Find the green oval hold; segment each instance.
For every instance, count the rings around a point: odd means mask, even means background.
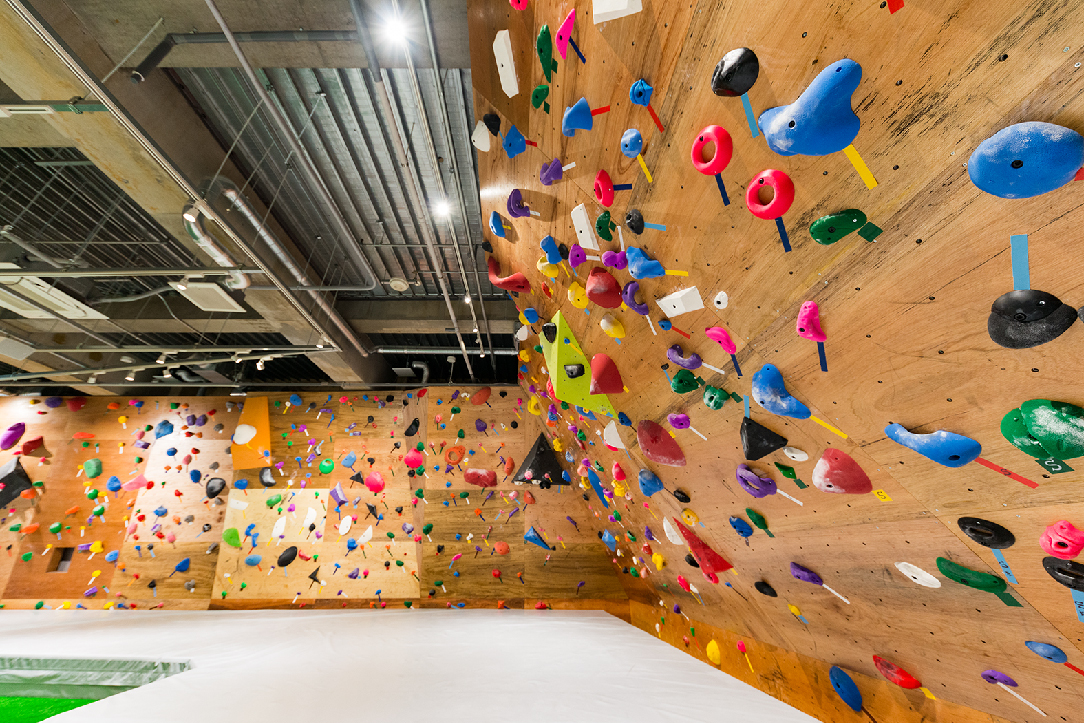
[[[862,211],[855,209],[848,209],[841,212],[822,217],[811,224],[810,233],[814,240],[821,245],[829,245],[835,243],[864,226],[867,220],[866,216]]]
[[[1069,403],[1042,399],[1032,399],[1019,406],[1025,423],[1032,437],[1036,439],[1049,456],[1062,460],[1066,460],[1084,456],[1084,408]]]
[[[950,561],[942,557],[937,557],[936,562],[938,570],[944,575],[954,581],[966,586],[996,594],[1006,590],[1007,584],[1002,578],[989,573],[973,570]]]
[[[100,494],[99,490],[95,488],[91,488],[86,492],[86,496],[89,500],[93,501],[97,499]]]
[[[100,476],[102,473],[103,468],[101,460],[97,458],[93,458],[83,463],[83,470],[88,479],[94,479]]]
[[[267,499],[266,503],[269,508],[273,507],[279,503],[282,499],[282,494],[276,494]]]
[[[332,472],[334,468],[334,463],[330,458],[322,460],[319,466],[320,473],[327,474]]]
[[[709,409],[718,410],[722,408],[729,397],[729,393],[725,391],[710,385],[705,385],[703,396],[703,402]]]
[[[222,539],[224,543],[236,548],[241,549],[241,544],[240,535],[238,529],[232,527],[224,530]]]

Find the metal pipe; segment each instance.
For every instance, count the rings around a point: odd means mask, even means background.
[[[215,183],[232,205],[239,210],[277,259],[282,263],[301,286],[308,287],[314,286],[307,275],[296,263],[293,258],[282,246],[274,232],[269,229],[233,183],[225,179],[219,179]],[[369,356],[372,346],[359,339],[356,333],[320,292],[310,290],[308,293],[320,309],[342,334],[345,340],[363,356]],[[362,287],[363,292],[372,287]]]
[[[237,265],[234,259],[220,246],[215,238],[205,227],[200,212],[192,205],[187,205],[182,212],[182,217],[186,231],[200,249],[210,256],[212,261],[225,268],[231,268],[230,279],[225,285],[232,290],[242,290],[247,288],[252,284],[248,276],[235,270]]]
[[[12,9],[88,90],[87,96],[96,96],[105,104],[121,126],[176,184],[191,199],[199,198],[197,190],[148,137],[116,100],[46,26],[38,14],[26,6],[22,0],[5,0]],[[228,225],[223,218],[210,208],[203,212],[215,222],[264,274],[276,285],[283,296],[319,335],[328,336],[323,327],[289,290],[247,242]]]
[[[149,383],[133,382],[96,382],[91,386],[106,388],[127,388],[131,389],[152,387],[193,388],[213,387],[218,388],[274,388],[286,390],[297,389],[329,389],[345,391],[362,391],[374,389],[413,390],[419,387],[418,383],[366,383],[306,382],[272,382],[268,383],[246,382],[230,383],[198,382],[190,383],[171,381],[155,381]],[[63,385],[67,382],[37,381],[2,382],[4,388],[37,388]],[[425,387],[463,387],[462,383],[446,382],[429,382]],[[74,384],[82,387],[90,383],[79,382]]]
[[[458,348],[452,347],[408,347],[378,346],[375,351],[382,354],[457,354],[462,352]],[[484,351],[486,350],[470,348],[466,353],[476,356],[483,356],[491,353],[497,356],[513,356],[518,355],[518,351],[513,349],[496,349],[491,352]]]
[[[258,77],[235,37],[229,29],[214,0],[204,1],[222,30],[251,85],[266,107],[273,123],[296,157],[298,166],[319,198],[321,198],[329,211],[333,226],[337,227],[346,250],[354,264],[366,279],[369,289],[375,289],[379,284],[376,276],[342,213],[302,144],[290,123]]]
[[[23,240],[12,232],[12,225],[5,225],[0,230],[0,237],[7,240],[23,249],[36,258],[47,263],[56,268],[62,267],[62,262],[41,252],[31,243]]]
[[[229,275],[238,271],[248,274],[266,273],[259,269],[247,269],[243,270],[212,268],[175,268],[171,269],[139,268],[130,269],[118,268],[103,269],[58,270],[46,269],[0,269],[0,279],[13,279],[26,277],[68,278],[77,277],[97,278],[118,277],[179,276],[199,277],[204,276],[218,276]]]
[[[101,299],[91,302],[89,306],[98,306],[106,304],[119,303],[125,303],[143,300],[170,291],[174,291],[173,287],[167,286],[158,287],[138,294],[122,297]]]
[[[289,286],[290,291],[322,292],[333,291],[369,291],[367,288],[356,285],[334,285],[330,286]],[[250,291],[268,291],[277,289],[269,285],[253,285],[247,288]]]
[[[424,386],[428,383],[430,371],[427,363],[419,361],[411,362],[411,368],[417,370],[422,370],[422,376],[420,385]]]
[[[120,345],[107,347],[92,346],[70,347],[35,347],[34,352],[54,354],[60,352],[74,353],[101,352],[140,352],[174,355],[188,353],[210,353],[233,352],[254,353],[258,352],[269,353],[284,353],[288,352],[302,354],[310,352],[315,353],[326,351],[326,349],[310,345],[284,345],[262,346],[215,345],[180,347],[173,347],[157,345]],[[19,341],[32,347],[34,343],[13,337]],[[176,360],[169,364],[188,364],[183,360]],[[13,336],[4,331],[0,336]]]
[[[411,170],[401,130],[395,120],[395,114],[384,82],[384,78],[363,18],[360,0],[350,0],[350,6],[355,22],[359,41],[366,56],[368,68],[385,123],[396,127],[387,132],[381,127],[381,133],[390,137],[402,180],[401,184],[410,200],[419,213],[427,212],[418,180]],[[451,301],[442,263],[436,249],[427,213],[419,225],[431,260],[461,351],[471,379],[475,379],[468,353]]]

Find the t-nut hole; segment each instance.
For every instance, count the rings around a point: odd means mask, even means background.
[[[1011,167],[1014,169],[1020,169],[1023,165],[1023,161],[1018,159],[1013,161],[1012,160]]]
[[[797,123],[793,120],[791,120],[788,125],[789,128],[795,128],[796,124]]]
[[[715,157],[716,151],[716,146],[714,142],[709,141],[701,147],[701,157],[704,162],[709,162]],[[704,140],[702,136],[700,140]]]
[[[758,190],[758,200],[760,204],[766,206],[770,204],[775,197],[775,190],[769,185],[763,185]]]

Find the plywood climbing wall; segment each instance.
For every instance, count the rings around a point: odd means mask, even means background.
[[[587,359],[602,352],[616,362],[628,392],[609,397],[631,425],[617,425],[623,449],[608,448],[599,437],[608,420],[556,409],[553,431],[575,455],[567,468],[575,481],[581,460],[597,471],[610,508],[583,477],[588,513],[616,538],[616,563],[639,625],[699,655],[713,635],[729,648],[721,665],[823,719],[863,720],[832,693],[827,667],[838,664],[858,683],[871,717],[890,719],[1078,719],[1082,674],[1031,652],[1026,640],[1056,645],[1076,667],[1084,663],[1084,617],[1071,589],[1046,573],[1039,540],[1047,526],[1064,519],[1084,528],[1084,490],[1076,461],[1040,463],[1001,436],[1001,419],[1028,399],[1084,403],[1078,347],[1084,331],[1079,321],[1043,345],[1014,350],[995,343],[986,327],[994,300],[1029,283],[1074,307],[1084,302],[1084,275],[1074,263],[1081,216],[1074,182],[1032,198],[1004,199],[979,189],[969,178],[968,160],[982,142],[1010,125],[1033,120],[1084,132],[1083,7],[1073,3],[850,0],[796,4],[782,0],[645,1],[640,11],[596,25],[591,1],[537,0],[519,11],[503,0],[471,0],[470,17],[475,115],[497,114],[503,136],[477,157],[484,216],[497,212],[506,235],[488,234],[502,277],[521,271],[533,287],[514,301],[540,316],[522,342],[524,391],[547,413],[547,378],[566,371],[547,368],[541,352],[542,325],[560,311]],[[547,235],[575,253],[574,209],[582,203],[600,248],[591,257],[638,247],[672,274],[638,280],[650,321],[630,309],[583,305],[581,287],[601,259],[546,269],[540,244]],[[820,112],[799,111],[773,135],[774,143],[812,127],[814,145],[841,133],[831,114],[852,107],[861,124],[852,141],[824,155],[780,155],[771,149],[756,121],[765,110],[794,103],[825,68],[853,74],[861,66],[856,89],[833,95]],[[779,451],[747,461],[739,433],[746,410],[734,399],[715,410],[703,402],[704,383],[748,400],[754,375],[769,363],[780,370],[788,391],[824,423],[772,414],[752,399],[749,416],[805,453],[798,462]],[[982,444],[980,460],[947,468],[886,437],[890,422],[917,433],[956,432]],[[828,447],[849,455],[871,479],[866,494],[829,494],[813,486],[813,467]],[[735,566],[714,584],[686,561],[687,545],[666,540],[661,519],[682,517],[699,538]],[[794,182],[794,199],[779,223],[750,213],[748,186],[767,169],[783,172]],[[760,72],[745,99],[713,94],[712,72],[726,53],[744,47],[757,54]],[[734,154],[717,179],[694,168],[692,146],[711,124],[727,129]],[[686,456],[683,468],[650,461],[638,444],[635,426],[644,420],[662,424]],[[586,62],[570,48],[548,81],[535,46],[545,24],[553,37],[574,8],[572,36]],[[1013,533],[1016,543],[995,553],[964,534],[957,521],[965,515],[996,523]],[[520,93],[509,99],[499,84],[491,43],[500,30],[509,30]],[[856,209],[869,224],[825,245],[814,239],[810,226],[820,218]],[[940,571],[938,558],[1008,583],[1005,596],[960,584]],[[799,310],[807,300],[819,304],[826,368],[822,370],[817,343],[796,333]],[[776,484],[780,493],[756,499],[738,484],[737,465],[745,463]],[[920,679],[924,692],[889,685],[873,665],[876,654]],[[582,99],[595,111],[591,129],[562,134],[563,113]],[[660,300],[693,286],[704,306],[669,318]],[[678,393],[671,381],[694,352],[702,358],[693,392]],[[630,101],[630,88],[641,78],[651,85],[660,129],[646,108]],[[639,130],[650,183],[637,160],[621,153],[626,130]],[[1059,154],[1050,153],[1049,166],[1026,154],[1012,170],[1040,180]],[[511,158],[499,143],[514,124],[533,145]],[[645,497],[635,480],[641,468],[656,473],[667,490]],[[742,539],[729,519],[751,520],[747,507],[770,529]],[[1011,676],[1025,702],[980,676],[990,669]],[[604,208],[594,187],[601,169],[620,187]],[[835,592],[791,577],[791,562],[813,569]],[[736,346],[736,360],[704,332],[714,326],[728,331]],[[895,564],[908,563],[930,575],[937,588],[918,585]],[[605,210],[619,227],[606,242],[593,227]],[[624,219],[634,208],[654,227],[636,236]],[[557,159],[564,179],[546,186],[539,175]],[[600,322],[607,313],[624,327],[623,339],[606,334]],[[1010,237],[1027,235],[1031,259],[1011,250]],[[621,287],[634,279],[618,262],[607,269]],[[755,209],[778,197],[756,188],[750,199]],[[746,643],[754,672],[732,648],[739,636]],[[667,417],[682,413],[696,430],[671,428]],[[508,208],[514,188],[533,213]],[[530,101],[543,85],[549,110]],[[610,473],[616,462],[628,477],[623,483]]]

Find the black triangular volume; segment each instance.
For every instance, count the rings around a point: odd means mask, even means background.
[[[744,417],[740,432],[742,445],[745,457],[749,460],[757,460],[788,445],[788,440],[780,435],[748,417]]]
[[[513,480],[518,483],[529,482],[536,484],[540,484],[547,481],[552,484],[563,484],[562,471],[559,461],[544,435],[540,433],[533,446],[515,474]],[[532,473],[529,481],[526,476],[528,472]]]

